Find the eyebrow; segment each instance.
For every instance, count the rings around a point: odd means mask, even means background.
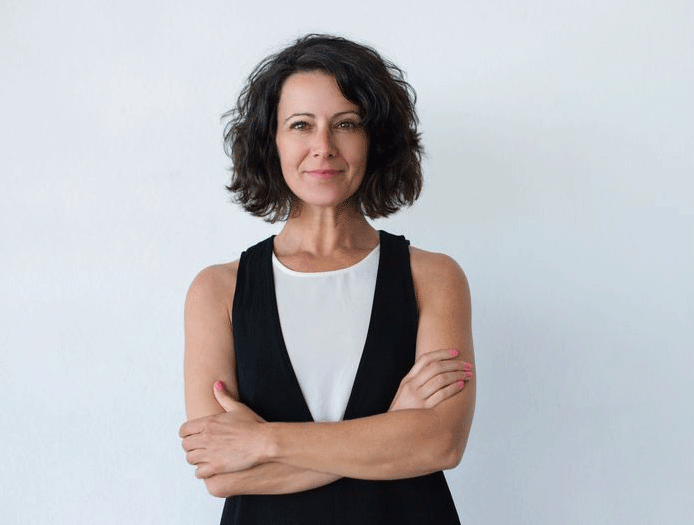
[[[290,119],[293,117],[300,116],[307,116],[315,119],[315,115],[311,113],[295,113],[293,114],[292,114],[284,120],[284,124],[285,123]],[[359,112],[355,110],[349,110],[340,112],[334,114],[331,118],[334,118],[338,116],[351,113],[360,116]]]

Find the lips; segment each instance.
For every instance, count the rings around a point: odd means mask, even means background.
[[[327,169],[320,169],[318,170],[312,170],[305,172],[308,174],[316,177],[323,178],[327,178],[334,177],[343,172],[339,170]]]
[[[326,169],[323,169],[319,170],[312,170],[308,172],[312,174],[323,175],[336,175],[340,173],[340,170]]]

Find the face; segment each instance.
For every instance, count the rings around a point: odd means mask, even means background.
[[[334,78],[323,72],[303,72],[290,75],[283,84],[277,110],[277,127],[276,142],[284,179],[291,190],[304,204],[322,207],[337,206],[349,199],[358,188],[364,176],[368,150],[368,138],[362,126],[358,106],[343,97]]]

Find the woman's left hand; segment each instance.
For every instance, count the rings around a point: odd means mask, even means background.
[[[179,436],[183,438],[183,448],[187,452],[186,458],[189,463],[197,466],[196,473],[197,478],[205,479],[217,474],[236,472],[250,468],[262,462],[263,455],[261,433],[261,428],[264,420],[245,405],[231,398],[222,382],[215,383],[214,393],[217,400],[227,412],[220,414],[201,418],[186,422],[180,427]]]

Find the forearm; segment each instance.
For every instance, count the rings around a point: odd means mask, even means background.
[[[341,478],[339,475],[323,473],[276,462],[268,462],[249,469],[233,473],[226,473],[213,476],[204,480],[210,494],[219,497],[227,497],[245,494],[288,494],[316,488],[329,484]]]
[[[456,452],[453,445],[454,440],[449,428],[439,420],[438,415],[429,409],[401,410],[359,419],[329,423],[268,423],[264,426],[266,447],[264,452],[267,461],[280,462],[287,465],[361,479],[398,479],[422,475],[448,468],[455,464]]]

